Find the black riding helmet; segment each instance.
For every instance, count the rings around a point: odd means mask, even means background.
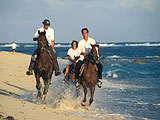
[[[46,19],[42,22],[44,25],[45,26],[50,26],[50,21],[47,19]]]

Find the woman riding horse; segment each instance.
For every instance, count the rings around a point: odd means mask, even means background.
[[[69,49],[67,53],[67,58],[68,56],[69,61],[65,69],[64,70],[64,80],[62,81],[63,85],[67,80],[68,76],[68,72],[72,72],[70,71],[73,70],[75,66],[75,64],[77,61],[77,57],[79,56],[79,52],[77,46],[78,48],[78,42],[74,40],[73,40],[71,44],[72,48]]]

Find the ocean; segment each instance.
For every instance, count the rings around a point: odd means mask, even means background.
[[[160,42],[140,42],[142,43],[136,42],[132,43],[132,42],[126,43],[97,43],[100,45],[101,57],[101,61],[103,65],[103,78],[102,80],[103,84],[101,89],[97,88],[95,93],[94,100],[93,104],[91,109],[86,112],[91,114],[87,114],[84,112],[75,110],[70,108],[76,104],[69,106],[67,105],[61,104],[61,108],[66,108],[65,110],[73,114],[79,114],[83,117],[86,117],[96,119],[106,119],[108,115],[115,115],[125,119],[134,120],[160,120]],[[48,99],[48,104],[54,107],[57,102],[55,99],[59,93],[60,90],[62,94],[66,93],[66,90],[72,92],[71,90],[65,89],[61,87],[55,87],[61,82],[56,83],[56,81],[59,81],[63,80],[63,75],[56,78],[54,77],[52,81],[52,86],[49,91],[53,90],[55,92],[50,92]],[[16,51],[22,53],[31,55],[33,53],[37,46],[35,43],[17,43],[18,46]],[[62,59],[67,59],[67,50],[71,47],[69,43],[56,43],[55,47],[58,57]],[[0,43],[0,51],[11,51],[10,43]],[[61,62],[60,68],[62,71],[67,62]],[[56,99],[60,102],[60,96]],[[82,100],[82,97],[78,99]],[[24,99],[27,98],[23,96]]]

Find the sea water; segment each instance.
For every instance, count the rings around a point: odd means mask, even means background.
[[[75,90],[74,85],[68,86],[62,86],[61,82],[63,79],[63,75],[56,77],[54,76],[52,79],[52,84],[49,91],[48,98],[48,104],[53,107],[65,110],[70,113],[81,115],[79,116],[95,119],[106,119],[108,115],[114,115],[118,116],[123,119],[144,120],[148,119],[159,120],[160,118],[160,42],[155,42],[151,43],[149,42],[147,43],[99,43],[101,47],[100,46],[101,56],[101,61],[103,65],[103,78],[102,80],[103,84],[101,89],[97,88],[95,92],[94,101],[91,108],[87,111],[81,107],[80,103],[83,98],[83,93],[81,90],[81,97],[75,100]],[[31,55],[34,51],[38,45],[31,43],[18,43],[17,52],[19,52]],[[58,58],[67,59],[67,50],[71,47],[69,43],[56,43],[55,47],[58,57]],[[0,43],[0,51],[11,51],[10,44],[8,43]],[[67,63],[62,61],[60,63],[60,69],[63,70]]]

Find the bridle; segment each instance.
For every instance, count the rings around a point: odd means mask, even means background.
[[[89,54],[89,59],[88,57],[89,61],[91,61],[93,63],[99,63],[99,56],[97,52],[95,53],[93,53],[93,47],[91,51]],[[95,59],[96,55],[98,59]]]
[[[45,39],[47,42],[45,44],[41,41],[38,41],[41,45],[40,49],[38,46],[40,52],[43,52],[45,47],[48,46],[48,41],[46,40],[46,36]],[[45,35],[44,34],[44,36],[45,36]]]

